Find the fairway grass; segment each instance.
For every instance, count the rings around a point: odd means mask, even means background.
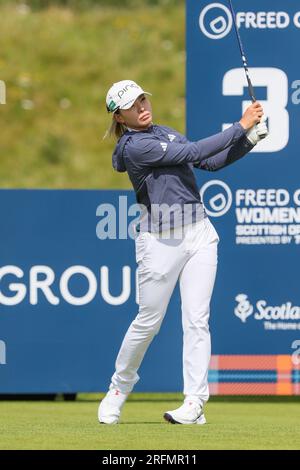
[[[0,401],[0,449],[57,449],[136,450],[141,449],[145,450],[232,449],[300,449],[300,417],[299,402],[288,401],[274,402],[269,400],[245,401],[222,401],[212,398],[206,407],[206,416],[208,424],[204,426],[196,425],[185,426],[168,424],[163,419],[163,412],[178,407],[181,403],[175,395],[167,395],[133,394],[125,405],[120,425],[111,426],[98,424],[97,419],[98,399],[81,398],[75,402],[52,402]]]

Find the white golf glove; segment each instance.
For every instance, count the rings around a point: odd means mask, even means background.
[[[269,133],[268,128],[266,123],[266,119],[265,115],[263,115],[260,122],[251,128],[246,134],[247,138],[251,144],[255,146],[259,141],[267,137]]]

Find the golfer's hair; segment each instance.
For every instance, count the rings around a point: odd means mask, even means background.
[[[117,121],[113,114],[112,119],[112,121],[110,127],[103,137],[103,139],[107,137],[107,136],[112,137],[113,137],[118,140],[126,131],[127,129],[127,127]],[[115,114],[119,113],[118,109],[115,113]]]

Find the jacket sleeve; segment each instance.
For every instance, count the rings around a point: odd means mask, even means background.
[[[246,136],[242,136],[238,141],[226,149],[206,159],[204,159],[200,162],[193,165],[196,169],[197,168],[209,171],[216,171],[229,165],[240,159],[245,155],[252,150],[254,146],[249,142]]]
[[[245,131],[239,123],[236,123],[224,131],[207,138],[194,142],[186,142],[182,143],[162,141],[159,137],[151,134],[144,134],[137,140],[128,142],[127,147],[127,156],[141,166],[154,167],[176,165],[186,163],[199,163],[217,153],[218,153],[232,145],[245,135]]]

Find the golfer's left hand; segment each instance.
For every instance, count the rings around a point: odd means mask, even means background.
[[[267,137],[269,133],[268,128],[266,123],[266,119],[265,115],[263,115],[259,123],[255,125],[248,131],[246,135],[248,140],[253,146],[255,145],[261,140]]]
[[[266,117],[264,114],[261,119],[260,123],[255,126],[256,127],[256,131],[259,138],[259,140],[261,140],[268,136],[269,133],[268,128],[266,122]]]

